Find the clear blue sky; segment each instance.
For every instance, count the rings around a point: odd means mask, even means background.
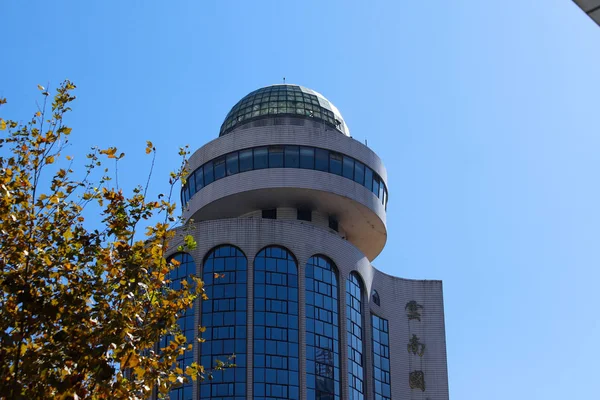
[[[55,86],[66,77],[77,83],[78,100],[69,121],[74,128],[72,154],[80,154],[91,145],[117,146],[128,154],[121,167],[121,184],[129,187],[144,180],[148,159],[142,156],[145,140],[152,140],[160,150],[153,190],[160,190],[161,179],[177,164],[176,147],[188,143],[194,150],[217,136],[223,118],[236,101],[254,89],[283,80],[323,92],[342,112],[355,138],[367,142],[383,159],[389,175],[388,244],[374,264],[385,272],[409,278],[443,279],[444,284],[450,388],[452,400],[533,399],[594,399],[599,397],[600,280],[600,133],[597,128],[600,91],[600,29],[569,0],[411,1],[227,1],[209,2],[181,1],[31,2],[5,0],[0,6],[0,95],[10,100],[1,116],[28,119],[34,110],[38,83]]]

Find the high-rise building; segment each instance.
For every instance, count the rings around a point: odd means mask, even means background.
[[[198,247],[188,253],[177,253],[178,239],[171,247],[170,256],[182,262],[172,279],[195,273],[204,279],[208,300],[200,302],[179,321],[190,342],[200,324],[207,328],[193,358],[207,367],[234,354],[237,366],[215,374],[214,380],[187,384],[173,391],[172,399],[328,399],[398,399],[448,400],[448,387],[442,283],[438,281],[401,279],[378,271],[371,263],[383,249],[387,239],[386,214],[388,203],[387,173],[380,158],[369,147],[353,139],[338,109],[318,92],[299,86],[282,84],[265,87],[248,94],[231,109],[221,127],[219,137],[197,150],[189,159],[189,175],[181,195],[186,225],[178,229],[194,236]]]

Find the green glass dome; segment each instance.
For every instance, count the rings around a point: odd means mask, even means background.
[[[298,85],[278,84],[256,90],[247,95],[236,104],[227,115],[221,127],[219,136],[223,136],[241,125],[255,120],[277,116],[292,116],[316,120],[334,128],[345,135],[350,136],[349,130],[338,109],[321,94],[310,89]]]

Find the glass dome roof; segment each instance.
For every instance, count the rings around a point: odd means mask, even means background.
[[[256,90],[247,95],[236,104],[227,115],[221,127],[219,136],[223,136],[243,124],[254,120],[276,116],[293,116],[316,120],[324,123],[336,129],[345,135],[350,136],[349,130],[338,109],[321,94],[310,89],[298,85],[278,84]]]

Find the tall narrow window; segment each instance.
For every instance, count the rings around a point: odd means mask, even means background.
[[[189,277],[196,274],[196,269],[195,264],[191,256],[186,253],[177,253],[169,258],[168,261],[175,260],[181,263],[177,267],[170,271],[167,278],[170,280],[170,286],[178,291],[181,287],[181,282],[185,280],[191,286],[193,282]],[[194,320],[194,308],[192,307],[181,314],[178,319],[177,322],[182,334],[185,335],[188,344],[195,344],[195,337],[197,330]],[[170,398],[175,399],[188,400],[192,400],[193,383],[189,382],[170,390]],[[177,361],[178,367],[183,370],[193,362],[193,351],[188,351],[183,355],[178,357]],[[166,347],[173,339],[173,335],[167,335],[159,340],[159,347]]]
[[[229,154],[226,156],[227,176],[237,174],[239,170],[238,161],[238,152],[234,152]]]
[[[339,319],[338,283],[335,266],[329,259],[322,256],[313,256],[308,261],[306,267],[306,362],[307,400],[340,400]]]
[[[221,400],[230,399],[241,400],[246,398],[246,355],[247,295],[246,291],[247,273],[247,260],[241,251],[235,247],[227,245],[218,247],[210,252],[204,262],[203,279],[208,300],[202,301],[202,326],[206,327],[206,331],[201,335],[206,341],[202,343],[200,353],[201,363],[206,369],[216,365],[217,360],[227,362],[234,353],[236,357],[231,362],[235,363],[236,367],[214,372],[212,380],[206,381],[199,385],[201,399]]]
[[[299,357],[298,282],[297,265],[293,256],[285,249],[278,247],[269,247],[262,250],[256,257],[254,263],[254,357],[253,361],[254,383],[254,399],[299,399]]]
[[[351,273],[346,283],[346,306],[347,328],[348,366],[349,400],[364,400],[365,396],[364,379],[363,352],[362,303],[362,286],[361,282],[355,273]]]
[[[375,315],[372,315],[373,343],[373,363],[374,385],[374,390],[375,400],[391,400],[390,373],[390,359],[389,332],[388,321]]]
[[[269,168],[282,168],[284,165],[284,155],[283,146],[270,146],[268,150],[269,152]]]

